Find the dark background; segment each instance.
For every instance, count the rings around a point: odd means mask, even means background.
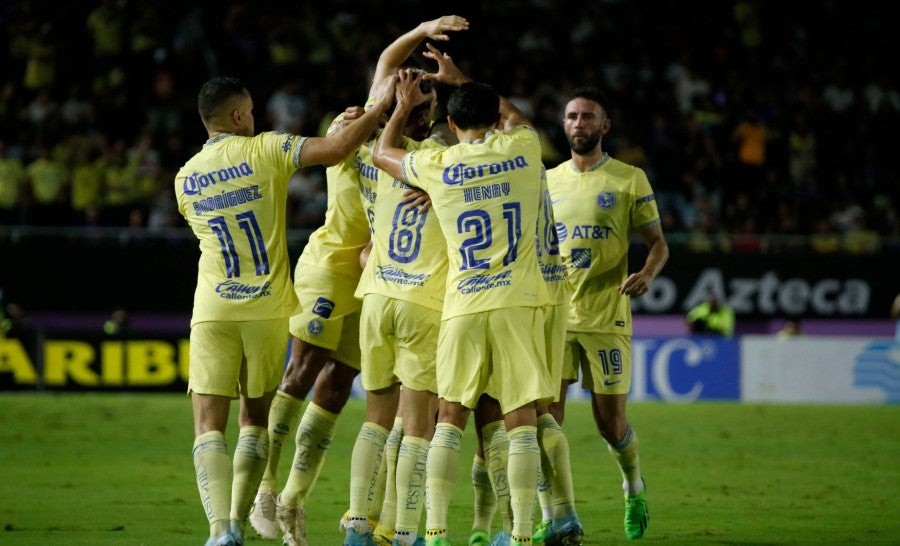
[[[147,189],[119,208],[100,205],[98,215],[89,219],[64,196],[48,216],[26,194],[11,207],[0,207],[0,289],[29,311],[103,312],[123,304],[134,313],[190,313],[196,271],[197,246],[174,209],[173,173],[207,138],[194,106],[198,88],[210,75],[235,74],[246,81],[254,95],[258,131],[271,130],[276,120],[267,113],[268,100],[288,82],[304,111],[298,132],[316,135],[343,107],[364,102],[378,55],[386,44],[419,22],[451,13],[467,16],[472,26],[442,45],[471,76],[488,82],[529,112],[544,138],[546,165],[553,166],[569,155],[560,125],[566,95],[579,85],[597,85],[609,94],[613,130],[603,143],[611,155],[645,168],[655,190],[672,256],[664,274],[698,271],[699,264],[720,262],[730,271],[757,266],[815,279],[828,271],[851,268],[877,288],[867,315],[884,318],[896,288],[898,249],[900,245],[900,178],[894,152],[900,105],[897,54],[900,45],[889,4],[879,2],[711,0],[679,2],[612,0],[586,3],[558,0],[455,2],[446,6],[413,2],[205,2],[145,1],[58,2],[6,1],[0,7],[2,90],[0,94],[0,135],[5,155],[29,164],[43,145],[61,149],[70,143],[106,154],[119,143],[127,158],[148,141],[141,164]],[[323,203],[296,195],[288,202],[293,256],[298,256],[310,230],[322,224]],[[767,129],[766,157],[762,165],[743,164],[733,130],[752,117]],[[798,175],[796,140],[811,137],[815,144]],[[50,66],[51,77],[35,84],[29,77],[29,65]],[[99,37],[108,32],[120,38],[118,49],[101,51]],[[86,106],[89,115],[71,118],[62,114],[72,104]]]

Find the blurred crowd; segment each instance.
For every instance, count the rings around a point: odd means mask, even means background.
[[[613,128],[603,145],[617,158],[645,169],[656,191],[665,232],[699,250],[766,251],[769,244],[804,244],[820,252],[876,252],[900,238],[898,163],[890,160],[892,136],[900,120],[900,67],[893,57],[900,41],[879,4],[835,0],[783,2],[756,0],[674,2],[622,0],[575,2],[567,0],[501,0],[438,5],[398,0],[387,9],[379,2],[333,0],[327,3],[248,1],[197,2],[106,0],[60,4],[46,0],[9,0],[0,7],[2,86],[0,90],[0,224],[129,226],[155,229],[182,226],[171,191],[174,172],[206,139],[195,104],[198,87],[211,75],[229,73],[246,80],[255,99],[256,129],[318,134],[345,106],[363,103],[378,54],[389,40],[420,22],[453,12],[469,18],[471,29],[440,45],[472,76],[492,84],[530,116],[543,135],[545,163],[551,167],[569,156],[560,121],[567,93],[579,86],[596,85],[610,95]],[[290,227],[309,228],[320,226],[326,203],[324,170],[310,167],[297,173],[291,183]]]

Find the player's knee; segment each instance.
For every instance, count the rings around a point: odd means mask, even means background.
[[[327,353],[320,353],[316,351],[305,351],[291,356],[284,374],[281,386],[281,390],[296,397],[301,398],[305,397],[314,385],[327,360]]]

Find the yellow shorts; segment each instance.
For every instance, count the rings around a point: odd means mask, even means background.
[[[366,294],[363,300],[360,322],[360,345],[362,352],[361,382],[364,389],[371,391],[385,388],[399,381],[408,388],[423,391],[437,392],[435,369],[437,342],[441,316],[440,312],[417,304],[376,294]]]
[[[552,305],[545,307],[545,341],[547,349],[547,358],[551,384],[554,386],[555,392],[553,402],[558,401],[560,388],[563,378],[563,366],[565,355],[566,330],[568,319],[568,304]]]
[[[359,330],[359,313],[362,302],[353,296],[360,278],[339,275],[329,270],[303,264],[301,268],[299,264],[295,271],[295,281],[294,285],[299,301],[300,312],[290,318],[290,331],[291,335],[309,343],[332,351],[332,358],[356,369],[360,369]]]
[[[547,352],[544,336],[544,309],[532,307],[511,307],[453,317],[442,322],[437,347],[437,373],[438,395],[448,401],[460,403],[468,408],[474,408],[481,394],[491,385],[490,394],[499,401],[504,414],[533,401],[548,402],[553,399],[554,390],[547,365]]]
[[[631,339],[628,335],[605,333],[573,332],[567,332],[562,378],[573,382],[577,380],[579,369],[582,373],[582,386],[592,392],[600,394],[628,394],[630,390],[632,362],[631,353]]]
[[[191,329],[190,338],[188,393],[210,394],[236,398],[242,394],[249,398],[260,398],[267,392],[275,390],[282,380],[288,340],[288,318],[258,321],[213,321],[196,323]]]

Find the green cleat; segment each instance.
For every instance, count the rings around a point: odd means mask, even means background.
[[[468,540],[468,546],[489,546],[491,542],[491,538],[489,534],[485,531],[481,530],[473,530]]]
[[[642,538],[649,523],[649,512],[646,499],[646,490],[637,495],[625,497],[625,508],[624,527],[627,539],[638,539]]]
[[[434,537],[426,540],[426,546],[450,546],[449,538],[443,537]]]
[[[546,546],[582,546],[584,531],[577,517],[573,515],[551,521],[542,522],[538,527],[532,538],[532,544],[543,544]]]
[[[552,523],[550,519],[539,523],[532,537],[533,544],[545,544],[546,541],[551,532]]]

